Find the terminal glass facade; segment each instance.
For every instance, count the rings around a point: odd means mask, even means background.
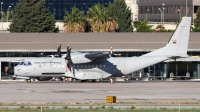
[[[152,22],[160,22],[162,21],[161,18],[164,19],[164,22],[174,22],[178,21],[180,17],[186,16],[186,0],[139,0],[138,3],[138,14],[139,12],[138,18],[139,20],[143,20],[146,16],[148,16],[148,20]],[[193,17],[193,13],[195,13],[194,9],[196,10],[194,6],[193,5],[193,0],[188,0],[187,3],[187,16],[192,17]]]
[[[164,9],[165,7],[164,13],[167,14],[179,14],[179,10],[181,14],[185,14],[186,10],[185,12],[186,7],[185,9],[186,6],[180,6],[176,5],[174,6],[165,6]],[[159,8],[161,8],[161,6],[142,6],[140,7],[139,8],[139,14],[146,14],[146,13],[148,9],[148,13],[151,14],[160,14],[160,12]],[[193,13],[193,9],[192,6],[187,6],[188,14],[192,14]]]
[[[68,11],[72,10],[70,9],[75,6],[76,7],[80,9],[78,10],[83,10],[85,13],[88,9],[88,8],[98,3],[105,5],[103,6],[108,6],[109,2],[113,2],[113,0],[46,0],[46,6],[50,11],[55,16],[56,20],[62,20],[66,10]],[[5,12],[7,12],[9,6],[11,6],[11,9],[19,3],[19,0],[1,0],[2,3],[3,1],[2,10]]]

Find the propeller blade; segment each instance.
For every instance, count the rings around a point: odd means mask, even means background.
[[[67,56],[70,56],[70,52],[69,45],[68,43],[67,50]]]
[[[68,66],[71,66],[73,63],[71,59],[71,48],[69,48],[69,44],[68,43],[67,50],[67,54],[65,58],[65,60],[69,61],[67,63]]]
[[[57,50],[58,56],[61,57],[61,45],[62,45],[61,43]]]

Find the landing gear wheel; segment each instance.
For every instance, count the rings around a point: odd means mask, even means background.
[[[61,77],[60,78],[60,81],[63,81],[66,80]]]
[[[31,83],[31,79],[26,79],[26,83]]]
[[[91,82],[94,82],[94,80],[90,79],[85,81]]]
[[[81,80],[81,82],[85,82],[85,83],[89,81],[87,80]]]
[[[96,79],[95,82],[99,82],[98,83],[102,81],[100,79]]]
[[[86,80],[81,80],[81,82],[86,82]]]

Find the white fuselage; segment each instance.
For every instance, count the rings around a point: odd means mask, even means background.
[[[62,77],[70,77],[83,80],[88,79],[99,79],[106,78],[111,76],[115,77],[117,76],[121,76],[129,74],[133,72],[141,69],[153,64],[166,60],[168,58],[164,57],[160,56],[161,57],[125,57],[111,57],[107,59],[104,59],[87,63],[77,64],[73,64],[71,70],[67,67],[67,63],[65,59],[61,58],[44,58],[30,59],[24,60],[24,64],[25,63],[31,62],[31,65],[25,64],[20,65],[20,64],[14,67],[15,75],[15,76],[34,77],[57,77],[55,76]]]

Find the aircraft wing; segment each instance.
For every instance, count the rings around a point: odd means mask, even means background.
[[[110,54],[108,53],[98,52],[96,53],[91,53],[85,54],[85,57],[91,60],[105,59],[109,57]]]

